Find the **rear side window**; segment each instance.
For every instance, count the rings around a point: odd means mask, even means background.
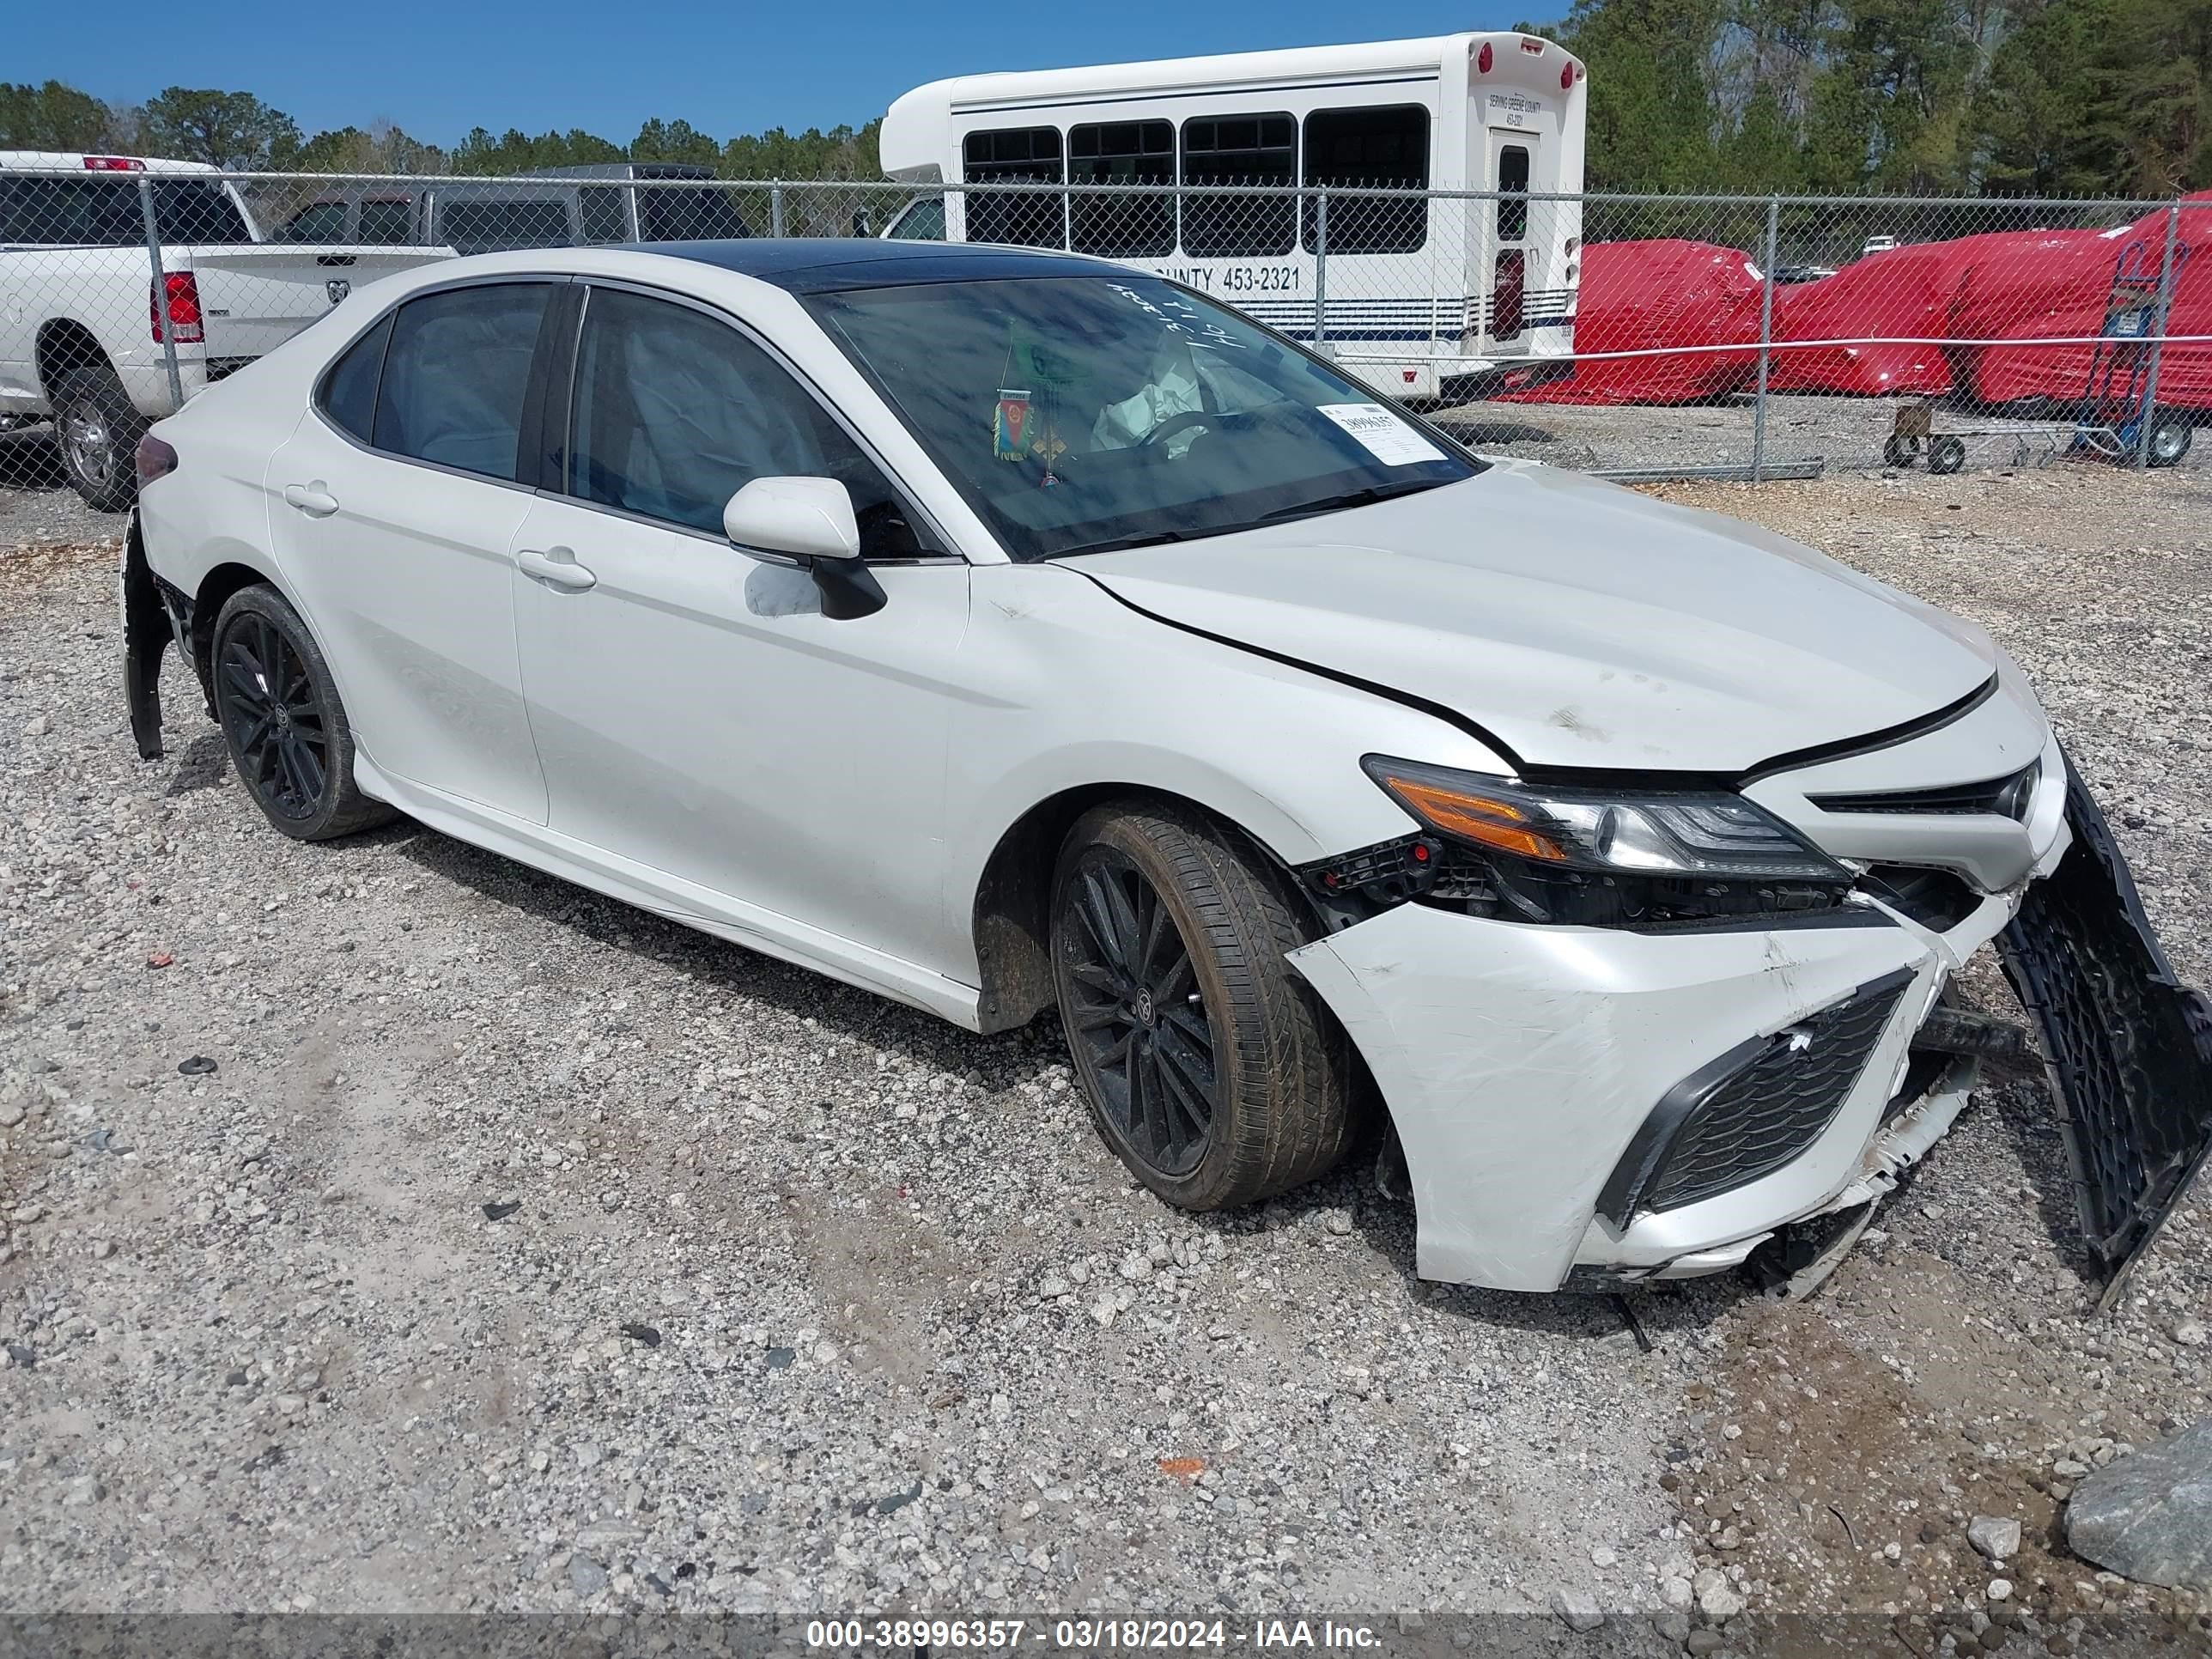
[[[573,242],[566,202],[555,197],[485,200],[448,199],[441,209],[439,240],[465,252],[564,246]]]
[[[372,442],[378,449],[506,481],[516,480],[520,436],[533,355],[553,289],[545,283],[515,283],[466,288],[425,296],[402,306],[393,321],[376,398]]]
[[[1057,185],[1064,181],[1061,136],[1056,128],[1037,127],[969,132],[963,142],[965,179],[969,183],[1034,183]],[[1061,193],[1056,190],[1000,190],[967,198],[967,240],[1057,248],[1065,246]]]
[[[750,233],[729,191],[708,185],[694,186],[644,187],[636,190],[641,240],[728,240],[746,237]]]
[[[1193,118],[1182,125],[1182,179],[1188,185],[1253,184],[1286,186],[1296,184],[1296,124],[1291,115],[1284,113]],[[1279,256],[1291,252],[1295,238],[1295,198],[1285,192],[1268,195],[1223,193],[1187,197],[1183,210],[1183,248],[1193,257],[1247,258]]]
[[[343,354],[325,377],[320,402],[325,416],[343,430],[366,444],[371,441],[379,380],[393,323],[388,317]]]
[[[47,246],[143,246],[146,239],[137,174],[110,173],[82,178],[19,178],[12,181],[5,215],[9,242]],[[159,234],[165,243],[238,244],[252,241],[252,233],[237,205],[218,184],[170,179],[155,180],[153,194]]]
[[[292,216],[279,230],[277,240],[295,243],[335,243],[346,241],[348,204],[342,201],[313,204]]]
[[[1304,179],[1306,185],[1329,187],[1328,251],[1334,254],[1415,252],[1425,243],[1427,231],[1426,198],[1340,194],[1345,188],[1364,185],[1425,190],[1428,184],[1431,113],[1425,106],[1403,106],[1314,111],[1304,121]],[[1316,206],[1310,198],[1305,203],[1304,246],[1316,247]]]
[[[582,240],[588,244],[622,243],[630,240],[623,191],[611,186],[590,186],[579,191]]]
[[[392,246],[407,244],[413,240],[412,222],[413,204],[408,198],[370,199],[361,204],[358,238],[362,244]]]
[[[382,201],[363,201],[361,204],[361,240],[384,248],[398,248],[400,244],[414,241],[414,202],[404,197],[389,197]]]

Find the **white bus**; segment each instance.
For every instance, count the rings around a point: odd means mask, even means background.
[[[905,183],[1036,187],[917,197],[884,234],[1068,248],[1124,260],[1224,299],[1294,337],[1316,341],[1316,294],[1322,300],[1318,344],[1381,390],[1413,399],[1470,395],[1569,373],[1582,228],[1578,203],[1525,200],[1523,192],[1579,192],[1583,168],[1585,67],[1557,44],[1514,33],[1465,33],[1425,40],[1253,52],[1079,69],[968,76],[930,83],[900,96],[883,120],[879,146],[885,173]],[[1498,192],[1494,200],[1361,194],[1361,186]],[[1277,193],[1185,193],[1176,185],[1272,185]],[[1126,185],[1112,194],[1052,189],[1064,183]],[[1291,195],[1291,185],[1326,186],[1326,198]]]

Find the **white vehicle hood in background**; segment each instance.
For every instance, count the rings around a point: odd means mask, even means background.
[[[1078,557],[1068,562],[1132,605],[1175,623],[1443,706],[1486,730],[1528,764],[1739,774],[1780,755],[1875,732],[1928,714],[1970,694],[1996,670],[1987,633],[1752,525],[1664,503],[1567,471],[1502,461],[1472,480],[1373,506],[1207,539]]]

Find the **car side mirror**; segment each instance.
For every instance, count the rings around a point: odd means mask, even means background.
[[[861,558],[860,534],[848,489],[838,480],[819,477],[785,476],[755,478],[741,488],[726,504],[722,520],[726,537],[738,548],[809,568],[821,595],[821,615],[834,620],[854,619],[879,611],[888,600],[883,587]]]

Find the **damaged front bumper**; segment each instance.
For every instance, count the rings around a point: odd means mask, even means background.
[[[1422,1277],[1516,1291],[1711,1273],[1735,1266],[1789,1224],[1869,1205],[1948,1130],[1977,1079],[1973,1046],[1938,1000],[1970,956],[2001,935],[2007,966],[2043,1030],[2093,1247],[2116,1280],[2185,1187],[2212,1137],[2212,1020],[2202,999],[2173,981],[2095,805],[2070,776],[2063,811],[2052,790],[2022,882],[1929,926],[1887,903],[1855,906],[1854,924],[1644,933],[1478,921],[1405,902],[1300,949],[1290,958],[1340,1018],[1375,1074],[1403,1147],[1418,1212],[1417,1269]]]

